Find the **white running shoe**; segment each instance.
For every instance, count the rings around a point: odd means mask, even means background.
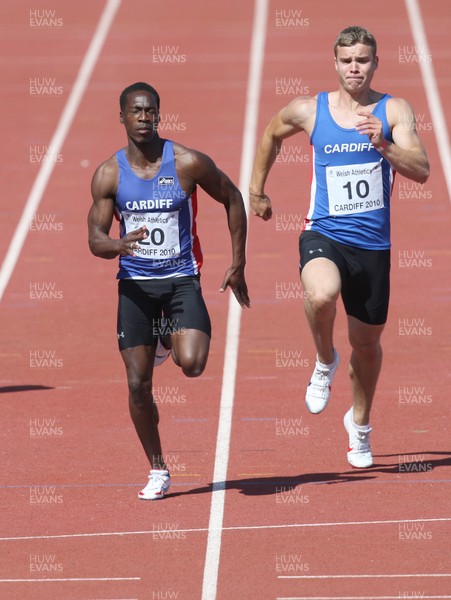
[[[305,401],[308,409],[312,414],[317,414],[325,409],[329,401],[333,379],[340,362],[339,356],[336,350],[334,348],[334,353],[335,359],[331,366],[326,367],[317,361],[309,384],[306,391]]]
[[[359,431],[355,426],[353,419],[353,412],[352,408],[345,414],[344,421],[344,425],[349,435],[349,443],[347,457],[350,465],[356,468],[370,468],[373,464],[373,458],[370,447],[369,438],[372,429],[368,424],[367,431]]]
[[[162,499],[170,486],[171,480],[169,472],[166,470],[151,470],[150,472],[148,484],[138,493],[138,498],[145,500],[151,500]]]
[[[154,366],[158,366],[165,362],[170,355],[172,351],[171,347],[168,348],[163,342],[164,334],[160,333],[158,340],[156,349],[154,362]],[[167,326],[167,320],[162,317],[161,322],[160,332],[164,332]]]

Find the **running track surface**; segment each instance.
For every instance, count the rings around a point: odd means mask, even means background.
[[[128,0],[110,8],[103,39],[97,28],[105,7],[102,1],[69,3],[58,0],[43,6],[19,0],[2,7],[3,126],[0,254],[2,258],[1,354],[2,452],[0,558],[0,599],[5,600],[85,600],[341,598],[451,598],[449,482],[450,478],[449,407],[450,202],[444,173],[449,154],[447,139],[450,100],[450,17],[443,3],[420,2],[420,27],[426,32],[427,46],[413,34],[405,3],[382,1],[370,7],[349,2],[248,2],[150,3]],[[322,416],[309,416],[302,400],[315,355],[302,310],[302,293],[297,274],[299,225],[307,208],[310,168],[307,138],[290,138],[271,174],[267,189],[276,207],[271,223],[250,219],[247,273],[252,309],[241,313],[235,387],[222,382],[235,373],[233,355],[223,376],[228,318],[237,325],[237,312],[217,290],[231,257],[223,209],[200,191],[199,229],[205,257],[202,282],[214,329],[210,361],[201,379],[185,380],[171,363],[155,372],[154,393],[160,405],[163,450],[174,474],[171,492],[162,503],[144,503],[136,498],[148,468],[128,415],[126,383],[115,337],[116,263],[91,257],[86,243],[86,216],[91,202],[89,187],[94,168],[125,143],[118,117],[118,94],[136,79],[152,82],[162,96],[162,134],[208,153],[246,192],[248,171],[243,166],[243,131],[251,132],[246,153],[254,151],[249,114],[257,118],[257,136],[272,114],[296,95],[336,88],[331,46],[339,30],[356,23],[369,27],[378,38],[380,63],[374,87],[411,100],[431,163],[432,177],[422,186],[396,178],[393,201],[392,302],[384,340],[385,361],[372,414],[374,469],[359,471],[348,468],[342,418],[350,403],[346,366],[349,354],[342,307],[337,317],[336,340],[342,359],[330,406]],[[64,136],[51,146],[83,61],[93,37],[100,43]],[[250,66],[263,59],[262,77],[255,77],[246,118],[246,96]],[[224,415],[231,415],[231,433],[220,429],[220,455],[215,457],[221,401]],[[36,192],[45,152],[54,164]],[[27,199],[32,195],[39,202],[20,230]],[[424,80],[431,76],[438,95],[427,96]],[[214,466],[227,477],[214,481]],[[265,17],[255,31],[254,14]]]

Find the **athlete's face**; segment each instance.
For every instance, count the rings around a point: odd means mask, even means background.
[[[359,43],[352,46],[338,46],[335,61],[335,65],[341,86],[348,92],[352,94],[367,90],[370,86],[374,73],[378,65],[378,57],[373,55],[373,49],[367,45]]]
[[[145,143],[151,141],[157,129],[160,118],[156,98],[152,93],[145,91],[136,91],[127,95],[125,108],[120,113],[120,121],[125,127],[128,136],[137,143]]]

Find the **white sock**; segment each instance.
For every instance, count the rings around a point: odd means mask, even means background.
[[[330,370],[335,366],[336,362],[336,353],[335,348],[333,349],[334,355],[334,360],[333,362],[329,364],[325,364],[320,361],[319,360],[317,355],[317,360],[318,364],[321,368]]]
[[[353,415],[353,411],[351,411],[351,420],[352,424],[357,431],[364,433],[365,433],[372,429],[371,428],[369,424],[365,425],[357,425],[354,420]]]

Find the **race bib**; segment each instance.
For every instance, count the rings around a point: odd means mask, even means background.
[[[136,255],[142,258],[157,260],[180,256],[179,223],[179,211],[171,212],[152,212],[146,213],[122,212],[126,233],[133,231],[144,225],[148,231],[148,237],[137,242],[138,247],[135,251]]]
[[[329,215],[340,216],[366,212],[380,209],[384,207],[382,172],[382,162],[326,167],[326,176],[329,204]]]

